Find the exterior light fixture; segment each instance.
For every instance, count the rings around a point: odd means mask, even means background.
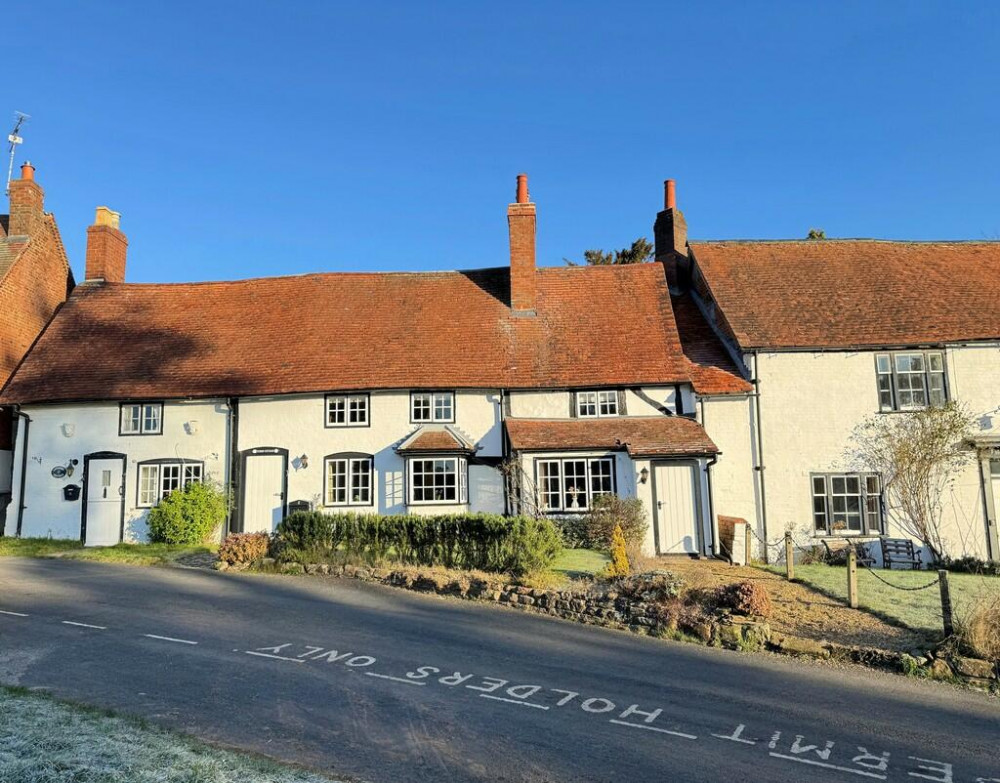
[[[647,467],[643,467],[639,474],[640,484],[647,484],[649,476],[649,471]]]
[[[299,462],[302,469],[308,468],[308,457],[304,452],[299,458]]]

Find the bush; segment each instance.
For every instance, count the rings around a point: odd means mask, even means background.
[[[286,517],[278,527],[272,547],[274,556],[284,558],[287,551],[295,551],[297,557],[329,558],[335,556],[368,563],[396,562],[408,565],[436,566],[508,573],[518,576],[549,567],[562,547],[560,535],[551,520],[486,514],[462,514],[433,516],[306,512],[297,512]]]
[[[977,657],[1000,663],[1000,595],[988,595],[980,598],[960,623],[960,636],[962,645]]]
[[[222,490],[210,484],[195,482],[182,489],[174,490],[150,510],[148,522],[150,538],[153,542],[172,544],[200,544],[205,542],[224,521],[228,510],[227,496]]]
[[[771,613],[771,601],[765,588],[757,582],[745,581],[722,586],[717,590],[716,600],[720,608],[728,609],[734,613],[747,616],[769,617]]]
[[[595,547],[589,534],[586,522],[586,517],[576,516],[561,516],[552,520],[559,531],[563,542],[563,546],[570,549],[587,549]],[[604,544],[600,544],[597,548],[603,548]]]
[[[947,570],[953,572],[992,576],[1000,576],[1000,561],[994,561],[984,560],[970,556],[966,556],[957,559],[945,558],[942,562],[941,566]]]
[[[583,523],[587,536],[589,545],[606,550],[610,550],[616,526],[620,526],[627,548],[635,550],[641,546],[648,529],[648,523],[645,509],[641,500],[635,497],[623,498],[613,494],[599,496],[593,500],[591,508],[583,518]]]
[[[630,568],[629,559],[626,553],[626,544],[621,526],[616,524],[613,531],[610,551],[611,555],[611,562],[608,566],[607,571],[607,575],[612,578],[627,577],[630,573]]]
[[[230,534],[220,545],[218,554],[219,559],[231,565],[253,563],[258,561],[267,555],[271,537],[265,532],[252,533]]]

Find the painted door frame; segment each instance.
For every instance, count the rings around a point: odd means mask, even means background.
[[[81,543],[86,544],[88,495],[90,472],[90,460],[95,459],[120,459],[122,463],[122,475],[119,537],[119,543],[123,542],[124,536],[126,493],[127,455],[119,452],[101,451],[84,455],[84,463],[81,494],[83,501],[81,511],[81,532],[80,537]]]
[[[240,487],[239,496],[240,500],[238,512],[238,532],[244,532],[244,521],[246,505],[247,477],[247,460],[254,456],[281,456],[283,461],[282,468],[282,517],[287,516],[288,498],[288,476],[289,454],[288,449],[279,447],[257,447],[240,451]]]
[[[692,555],[699,556],[704,556],[706,552],[704,537],[704,507],[701,478],[701,463],[700,459],[684,458],[668,459],[651,460],[650,465],[652,476],[652,495],[654,531],[654,546],[657,555],[670,553],[662,553],[660,549],[660,537],[659,502],[657,480],[657,468],[663,466],[687,466],[691,468],[694,482],[694,498],[696,521],[696,540],[697,552]]]

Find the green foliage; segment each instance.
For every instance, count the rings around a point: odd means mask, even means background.
[[[156,543],[179,544],[199,544],[205,542],[224,521],[228,508],[227,495],[220,489],[208,483],[195,482],[182,489],[175,490],[161,500],[149,513],[149,531],[151,540]]]
[[[272,550],[275,556],[285,558],[287,550],[294,550],[298,557],[315,555],[326,557],[338,555],[349,560],[373,563],[392,561],[408,565],[436,566],[507,573],[520,575],[549,567],[562,547],[559,532],[550,520],[485,514],[421,515],[388,515],[341,513],[329,514],[313,511],[292,513],[278,526]]]
[[[642,263],[651,260],[654,255],[654,247],[644,236],[634,241],[631,247],[613,251],[605,251],[598,249],[584,250],[584,265],[613,265]],[[574,266],[578,264],[568,259],[564,259],[569,265]]]
[[[611,562],[607,569],[607,575],[612,578],[628,577],[631,570],[628,557],[626,551],[626,544],[622,529],[620,525],[616,524],[613,530],[610,550],[611,556]]]
[[[219,559],[231,565],[252,563],[260,560],[267,555],[270,543],[270,537],[267,533],[259,532],[257,533],[248,533],[230,534],[220,545],[218,553]]]
[[[827,238],[824,229],[810,228],[807,237],[808,240],[824,240]]]
[[[972,556],[965,556],[960,558],[945,558],[941,564],[942,567],[951,572],[975,574],[989,576],[1000,576],[1000,561],[983,560]]]
[[[593,500],[591,508],[582,519],[588,545],[606,550],[611,549],[615,529],[619,527],[628,549],[635,552],[640,548],[648,529],[648,522],[645,508],[641,500],[635,497],[625,498],[612,494],[599,496]]]

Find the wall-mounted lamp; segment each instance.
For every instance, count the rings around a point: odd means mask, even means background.
[[[185,423],[185,429],[188,435],[193,436],[199,434],[200,430],[200,424],[198,420],[191,420]]]
[[[648,468],[644,467],[640,470],[639,479],[641,484],[647,484],[649,476],[649,472]]]
[[[304,452],[299,458],[300,468],[304,469],[308,468],[308,457]]]

